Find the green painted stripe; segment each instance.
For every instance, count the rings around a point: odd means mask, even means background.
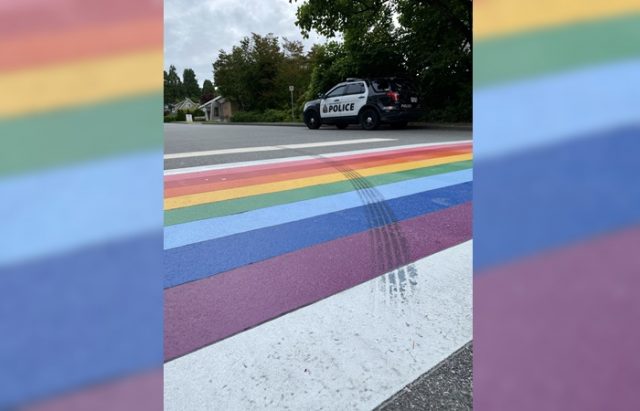
[[[339,182],[312,186],[290,190],[247,197],[236,199],[169,210],[165,211],[165,225],[168,226],[198,220],[240,213],[257,209],[311,199],[329,195],[342,193],[354,190],[354,186],[348,181]],[[472,168],[472,160],[441,165],[373,176],[366,179],[373,186],[399,182],[411,179]]]
[[[8,120],[0,121],[0,134],[3,138],[3,147],[0,151],[0,175],[12,174],[74,163],[145,148],[161,148],[163,132],[161,116],[163,103],[161,92],[88,106],[71,108]]]
[[[474,87],[482,87],[579,67],[628,58],[640,56],[640,15],[636,13],[628,16],[558,27],[541,31],[529,32],[517,35],[476,42],[473,49]]]

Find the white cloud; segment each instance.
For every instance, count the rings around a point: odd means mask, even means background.
[[[325,40],[312,32],[309,39],[303,39],[299,29],[295,24],[295,15],[298,4],[294,3],[290,4],[288,0],[165,0],[164,16],[165,33],[164,46],[165,70],[173,63],[181,76],[184,68],[193,68],[201,85],[205,79],[213,80],[212,65],[221,48],[228,51],[244,37],[254,32],[263,35],[271,33],[281,38],[285,37],[291,40],[302,40],[307,50],[315,43],[319,43]]]

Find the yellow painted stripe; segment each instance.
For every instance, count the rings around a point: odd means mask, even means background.
[[[154,48],[153,50],[128,54],[53,65],[42,68],[16,71],[0,74],[0,88],[4,97],[0,100],[0,117],[11,117],[65,107],[81,105],[159,90],[162,86],[162,78],[163,56],[162,51]]]
[[[164,206],[166,210],[232,199],[295,189],[315,185],[332,183],[346,180],[350,178],[339,172],[335,173],[311,177],[253,185],[216,191],[175,197],[165,199]],[[472,159],[472,153],[457,155],[424,160],[359,169],[358,174],[364,177],[403,171]]]
[[[585,21],[612,17],[640,11],[640,2],[636,0],[536,0],[482,0],[474,1],[473,20],[473,32],[476,40],[485,38],[498,36],[516,32],[543,29],[549,26],[574,23]]]

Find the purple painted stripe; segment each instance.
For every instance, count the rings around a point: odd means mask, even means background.
[[[109,411],[113,410],[126,411],[153,411],[162,410],[163,402],[163,369],[155,369],[149,371],[86,387],[24,407],[22,411],[83,411],[87,410],[98,411]]]
[[[640,410],[638,387],[640,375],[640,357],[637,350],[640,345],[640,306],[638,299],[640,285],[638,245],[640,241],[640,225],[625,231],[613,233],[488,270],[474,280],[474,410]]]
[[[165,290],[164,316],[165,320],[165,361],[178,357],[290,311],[347,289],[391,270],[470,239],[472,232],[471,218],[472,208],[471,201],[463,204],[404,221],[392,226],[370,230],[304,249],[194,282],[188,283]],[[387,260],[381,261],[380,255],[390,256]]]

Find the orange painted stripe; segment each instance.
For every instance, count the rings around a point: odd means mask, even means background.
[[[472,143],[444,143],[434,146],[429,146],[392,149],[383,151],[342,155],[325,158],[319,157],[280,163],[263,164],[194,172],[182,174],[168,175],[164,177],[166,187],[176,187],[207,182],[237,179],[257,176],[265,174],[276,174],[296,170],[316,168],[326,165],[328,161],[341,164],[354,164],[358,161],[366,161],[391,156],[398,156],[435,151],[453,148],[472,150]]]
[[[471,152],[471,145],[452,145],[432,147],[426,147],[361,154],[328,158],[317,158],[287,163],[280,163],[250,167],[243,167],[236,169],[215,170],[210,174],[204,174],[191,177],[187,174],[184,179],[178,180],[165,181],[165,189],[170,189],[222,182],[228,182],[258,177],[270,176],[307,170],[313,170],[331,167],[334,171],[336,164],[351,168],[359,168],[360,164],[379,160],[392,159],[399,159],[406,156],[422,157],[429,153],[445,152],[449,150],[460,150],[464,153]]]
[[[129,21],[116,26],[112,25],[93,26],[49,34],[39,34],[11,39],[0,43],[0,55],[4,56],[0,62],[0,71],[9,71],[39,65],[64,62],[81,59],[127,53],[139,50],[146,50],[162,44],[163,26],[162,20],[157,18],[146,19]]]
[[[452,156],[454,155],[470,153],[470,148],[451,148],[447,149],[420,153],[413,153],[401,156],[390,156],[351,163],[339,163],[339,165],[324,164],[319,167],[308,169],[300,169],[282,173],[262,175],[228,181],[220,180],[176,187],[165,188],[165,198],[175,197],[240,187],[316,176],[334,173],[337,171],[357,171],[361,169],[394,164],[399,164],[419,160]]]

